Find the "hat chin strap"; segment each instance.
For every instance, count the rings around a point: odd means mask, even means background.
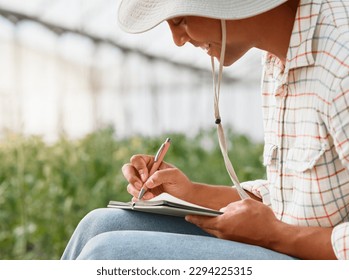
[[[222,153],[225,165],[228,173],[241,199],[249,198],[249,195],[245,192],[241,186],[232,164],[229,158],[227,148],[226,140],[223,127],[221,121],[219,109],[219,104],[220,88],[222,77],[223,67],[225,55],[226,41],[226,24],[225,20],[221,20],[222,38],[222,42],[220,58],[219,64],[218,79],[216,76],[214,57],[211,56],[211,62],[213,78],[214,94],[214,110],[215,122],[217,125],[217,130],[220,148]]]

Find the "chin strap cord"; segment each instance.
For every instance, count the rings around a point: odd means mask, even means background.
[[[219,105],[220,87],[222,78],[224,59],[225,55],[226,41],[226,24],[225,20],[221,20],[222,36],[222,44],[220,58],[218,76],[218,78],[216,74],[214,59],[215,58],[211,57],[211,62],[213,78],[214,94],[214,112],[215,122],[217,125],[217,130],[220,148],[222,153],[225,165],[228,173],[241,199],[249,198],[249,195],[245,192],[241,186],[232,164],[229,158],[227,148],[226,140],[223,128],[221,121],[221,118],[219,110]]]

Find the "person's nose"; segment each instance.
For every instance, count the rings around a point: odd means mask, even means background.
[[[185,30],[181,29],[176,29],[178,30],[172,30],[172,34],[174,43],[178,46],[182,46],[186,43],[190,41],[190,37],[188,35]]]

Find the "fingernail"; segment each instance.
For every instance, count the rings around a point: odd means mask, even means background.
[[[145,182],[147,183],[144,183],[143,187],[146,187],[144,188],[150,189],[149,184],[150,183]]]
[[[147,176],[145,174],[141,174],[141,178],[144,183],[147,179]]]

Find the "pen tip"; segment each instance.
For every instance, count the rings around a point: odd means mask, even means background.
[[[141,200],[144,195],[145,191],[145,190],[146,189],[142,188],[138,196],[138,199]]]
[[[172,140],[169,138],[167,138],[165,142],[170,142]]]

